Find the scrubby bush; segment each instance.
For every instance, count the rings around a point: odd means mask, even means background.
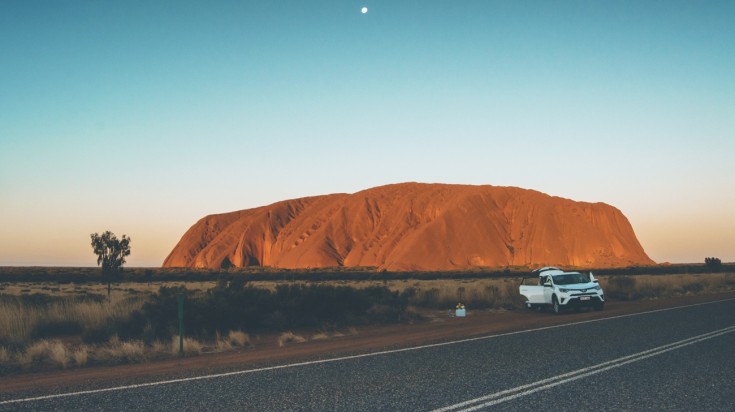
[[[25,367],[29,367],[35,364],[47,364],[62,367],[66,367],[68,360],[65,345],[57,340],[40,340],[27,347],[25,351],[19,356],[19,363]]]
[[[460,302],[473,309],[501,308],[512,309],[523,306],[523,300],[518,291],[518,284],[514,282],[506,282],[494,284],[478,283],[465,286],[458,286],[456,281],[437,281],[422,289],[422,285],[417,282],[415,286],[407,288],[402,292],[402,296],[406,298],[410,305],[418,307],[436,309],[444,309],[453,308]]]
[[[628,276],[612,276],[607,279],[607,284],[604,289],[607,297],[616,300],[634,300],[639,298],[636,288],[636,279]]]
[[[134,340],[122,341],[117,335],[113,335],[109,340],[107,344],[100,346],[94,351],[93,356],[94,360],[98,362],[109,363],[137,363],[145,360],[145,348],[142,341]]]
[[[63,319],[59,320],[49,319],[43,319],[34,326],[30,336],[35,340],[61,336],[78,335],[83,331],[83,325],[77,320],[73,320]]]
[[[147,325],[147,319],[141,310],[134,310],[126,314],[117,314],[115,313],[104,321],[95,325],[90,325],[85,328],[82,333],[82,338],[85,343],[90,344],[96,344],[106,342],[115,336],[122,341],[146,338],[145,329]]]
[[[97,344],[107,342],[115,333],[114,327],[112,325],[106,324],[98,326],[86,328],[82,334],[82,339],[84,343],[91,344]]]
[[[251,287],[243,282],[223,282],[206,292],[195,292],[180,288],[162,288],[143,307],[139,313],[132,315],[124,326],[130,331],[130,337],[141,336],[145,330],[148,334],[146,341],[163,340],[172,335],[178,334],[177,295],[181,293],[185,295],[184,316],[184,334],[200,339],[210,339],[236,331],[271,331],[295,329],[327,329],[372,323],[387,323],[405,320],[408,295],[390,291],[384,287],[370,287],[362,289],[335,286],[291,284],[277,286],[274,291]]]

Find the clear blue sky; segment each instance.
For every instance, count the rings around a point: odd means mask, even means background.
[[[205,215],[254,207],[289,198],[338,192],[352,192],[378,185],[409,181],[519,186],[581,201],[610,203],[628,216],[645,250],[658,262],[702,262],[706,255],[735,260],[735,1],[352,1],[61,1],[0,1],[0,265],[95,265],[88,234],[108,230],[133,237],[130,266],[158,266],[190,225]]]

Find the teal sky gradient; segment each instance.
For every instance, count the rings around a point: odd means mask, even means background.
[[[353,192],[379,185],[409,181],[518,186],[576,200],[609,203],[619,208],[630,220],[645,250],[657,262],[701,262],[708,255],[735,262],[735,2],[729,1],[368,1],[224,1],[207,3],[180,1],[10,1],[0,2],[0,265],[95,265],[88,234],[108,230],[133,237],[130,266],[159,266],[187,228],[204,215],[265,205],[283,199],[338,192]]]

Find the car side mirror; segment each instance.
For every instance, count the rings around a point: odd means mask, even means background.
[[[551,283],[548,283],[544,284],[544,287],[550,287],[548,288],[552,287],[552,284]]]

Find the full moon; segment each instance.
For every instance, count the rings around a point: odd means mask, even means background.
[[[362,7],[361,9],[361,13],[364,14],[368,12],[368,8],[366,7]]]

